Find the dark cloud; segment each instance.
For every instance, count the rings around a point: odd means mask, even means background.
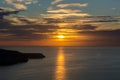
[[[85,16],[85,18],[109,18],[109,19],[114,17],[110,16]]]
[[[0,33],[5,34],[14,34],[10,36],[12,37],[10,39],[12,40],[17,39],[21,40],[28,39],[39,39],[50,38],[46,36],[50,36],[45,34],[45,33],[49,33],[50,34],[56,30],[58,28],[55,26],[49,25],[45,26],[47,25],[38,25],[30,26],[32,25],[28,25],[26,26],[8,26],[8,28],[3,28],[2,27],[3,31],[0,31]],[[34,33],[38,33],[39,34],[34,34]],[[5,30],[6,29],[8,30]],[[7,37],[6,38],[7,40]]]
[[[104,23],[108,22],[106,23],[111,22],[109,23],[114,22],[120,22],[120,18],[116,16],[87,16],[83,17],[71,17],[64,19],[60,19],[48,18],[44,18],[45,21],[47,21],[47,23],[72,23],[76,21],[76,20],[83,21],[83,23],[89,23],[87,24],[92,23]]]
[[[35,25],[29,24],[28,23],[26,19],[26,21],[22,20],[23,21],[28,24],[24,25],[12,25],[11,22],[13,22],[8,20],[4,19],[6,20],[1,20],[0,25],[1,23],[0,28],[0,36],[4,36],[2,37],[0,37],[0,40],[32,40],[41,39],[50,38],[48,37],[50,36],[45,33],[52,34],[52,32],[55,32],[58,28],[58,26],[51,25],[47,24],[38,24],[40,25],[35,24],[37,25],[33,24]],[[5,36],[2,34],[8,34],[8,36],[5,35]],[[9,35],[10,34],[12,35]]]
[[[102,19],[104,20],[96,20],[86,21],[86,23],[97,23],[101,22],[99,23],[104,22],[119,22],[119,20],[115,19],[110,19],[112,20],[108,19],[110,20],[106,19]]]
[[[120,20],[119,18],[112,16],[87,16],[83,18],[85,18],[90,19],[90,21],[86,21],[86,23],[94,23],[95,22],[96,23],[101,22],[99,23],[106,22],[119,22]]]
[[[87,37],[86,38],[86,39],[82,41],[78,39],[79,40],[75,40],[83,43],[87,46],[120,46],[120,36],[119,38],[120,34],[120,30],[101,30],[99,31],[81,31],[77,34],[80,35]]]
[[[0,25],[1,27],[0,28],[4,28],[6,26],[11,25],[11,21],[7,20],[0,20]]]
[[[116,36],[120,35],[120,29],[116,30],[103,30],[91,31],[84,31],[81,33],[88,33],[90,35],[94,35],[105,36],[109,36],[107,35],[112,36]]]
[[[16,14],[20,12],[20,11],[24,11],[22,10],[14,10],[5,8],[1,8],[0,6],[0,20],[4,19],[4,16],[8,16],[12,14]]]
[[[62,19],[58,19],[48,18],[44,18],[44,19],[48,24],[55,23],[61,23],[66,22]]]
[[[119,38],[120,34],[120,30],[119,29],[117,30],[106,30],[92,31],[85,31],[79,32],[79,34],[84,35],[91,37],[91,40],[98,41],[98,40],[109,41],[107,42],[112,41],[118,41],[116,42],[120,41],[120,36]]]
[[[37,24],[38,21],[39,23],[39,20],[25,17],[12,17],[9,19],[4,19],[4,16],[8,16],[12,14],[16,14],[20,12],[22,10],[14,10],[10,8],[1,8],[0,6],[0,40],[32,40],[41,39],[50,38],[48,37],[50,36],[45,33],[51,34],[51,33],[56,31],[57,28],[58,30],[58,26],[56,26],[48,24]]]
[[[98,27],[96,26],[94,26],[90,24],[86,24],[82,25],[76,25],[72,26],[73,29],[80,30],[94,30]]]
[[[30,18],[26,17],[16,17],[18,20],[29,25],[35,24],[37,21],[37,19]]]

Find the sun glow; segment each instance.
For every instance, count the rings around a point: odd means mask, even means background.
[[[60,39],[64,39],[66,37],[63,35],[58,35],[57,38]]]

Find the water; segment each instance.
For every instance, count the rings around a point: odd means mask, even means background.
[[[120,80],[120,47],[0,47],[2,48],[14,50],[17,50],[23,52],[39,52],[43,53],[46,57],[46,58],[41,60],[37,59],[35,60],[33,59],[26,63],[16,65],[3,67],[0,67],[0,80]]]

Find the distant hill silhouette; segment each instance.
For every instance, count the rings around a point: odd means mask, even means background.
[[[14,64],[27,62],[29,59],[41,59],[46,57],[42,54],[40,53],[22,53],[18,51],[10,50],[0,49],[0,66],[13,65]]]

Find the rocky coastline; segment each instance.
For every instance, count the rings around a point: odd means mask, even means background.
[[[30,58],[31,59],[42,59],[46,57],[42,54],[40,53],[24,53],[17,51],[12,50],[0,49],[0,66],[14,65],[15,64],[28,62]]]

